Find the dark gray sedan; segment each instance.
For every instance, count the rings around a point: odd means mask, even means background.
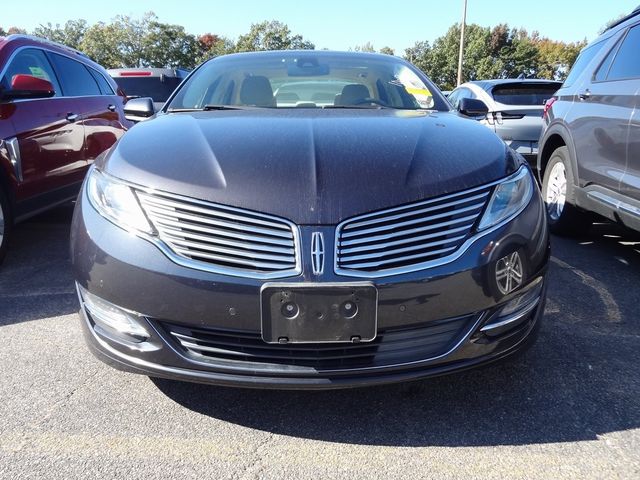
[[[501,359],[527,346],[534,339],[544,307],[549,242],[544,205],[526,161],[483,126],[455,112],[429,80],[411,64],[395,57],[375,54],[290,51],[229,55],[208,61],[189,76],[154,119],[136,126],[90,170],[77,204],[72,227],[71,249],[85,337],[94,354],[115,367],[148,375],[225,385],[282,388],[331,388],[401,381],[452,372]],[[132,100],[127,108],[143,110],[148,102]],[[463,111],[478,111],[483,106],[467,100]]]

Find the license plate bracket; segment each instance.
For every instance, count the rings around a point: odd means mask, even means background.
[[[261,311],[262,337],[265,342],[282,344],[301,343],[346,343],[369,342],[375,339],[377,331],[377,313],[378,293],[376,287],[370,283],[346,284],[282,284],[266,283],[261,290]]]

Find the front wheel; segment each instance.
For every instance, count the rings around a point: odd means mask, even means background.
[[[6,196],[2,190],[0,190],[0,265],[5,257],[12,226],[12,219],[9,202]]]
[[[570,236],[580,235],[585,233],[591,225],[591,221],[588,215],[575,206],[575,198],[574,187],[576,182],[569,158],[568,148],[564,146],[556,149],[552,154],[545,170],[542,186],[542,194],[546,205],[550,230],[556,234]]]

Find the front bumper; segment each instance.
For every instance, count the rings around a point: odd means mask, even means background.
[[[536,194],[525,210],[509,223],[475,242],[455,261],[426,270],[371,280],[378,290],[378,339],[370,344],[313,345],[303,351],[303,346],[270,346],[260,341],[260,290],[264,282],[260,280],[227,276],[189,269],[171,262],[156,246],[115,226],[98,214],[88,202],[83,191],[74,214],[71,244],[73,266],[78,285],[87,291],[121,308],[141,314],[150,338],[139,344],[131,344],[105,334],[95,323],[82,303],[81,316],[85,338],[95,356],[117,368],[152,376],[223,385],[270,388],[303,388],[316,389],[361,386],[417,379],[464,369],[503,358],[523,348],[533,340],[544,308],[545,290],[544,277],[549,254],[549,243],[542,200]],[[503,297],[495,287],[494,270],[497,259],[517,250],[525,262],[525,281],[521,289]],[[488,335],[480,330],[495,320],[501,307],[531,288],[540,288],[535,304],[518,322],[494,335]],[[290,283],[352,283],[360,280],[325,271],[320,277],[312,277],[305,262],[302,275],[281,280]],[[301,227],[303,252],[314,230],[326,229],[325,238],[332,238],[330,227]],[[326,245],[327,254],[331,254],[334,245]]]

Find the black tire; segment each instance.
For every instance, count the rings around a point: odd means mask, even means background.
[[[13,223],[13,220],[9,202],[6,196],[2,190],[0,190],[0,264],[1,264],[6,254]]]
[[[591,216],[575,206],[575,190],[576,180],[570,160],[568,148],[564,146],[556,149],[552,154],[545,168],[542,186],[542,194],[547,210],[547,216],[550,229],[552,233],[565,236],[579,236],[585,234],[589,229],[592,223]],[[560,206],[561,202],[549,202],[549,197],[557,186],[557,174],[561,174],[564,169],[565,181],[564,192],[565,198],[564,205]]]

